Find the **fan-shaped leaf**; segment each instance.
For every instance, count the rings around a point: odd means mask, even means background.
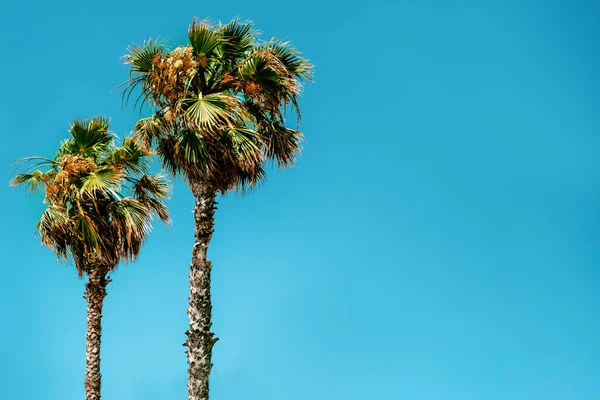
[[[188,37],[193,50],[194,54],[207,57],[211,56],[217,47],[223,43],[223,39],[219,32],[205,22],[201,22],[193,21],[188,30]]]

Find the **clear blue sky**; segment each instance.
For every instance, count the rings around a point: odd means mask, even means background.
[[[590,1],[402,1],[214,2],[150,0],[58,3],[13,1],[0,7],[0,32],[5,44],[0,64],[2,139],[0,165],[6,169],[16,157],[52,154],[72,118],[103,114],[113,117],[113,129],[121,135],[130,131],[136,115],[122,108],[114,87],[128,76],[120,58],[129,44],[158,36],[183,41],[192,16],[226,21],[236,15],[254,20],[267,37],[274,34],[291,39],[316,65],[316,82],[308,86],[302,104],[307,142],[303,157],[294,169],[273,172],[261,189],[246,197],[232,196],[221,199],[210,256],[214,264],[214,330],[221,339],[215,347],[212,392],[213,400],[508,400],[591,400],[600,398],[600,158],[600,93],[599,2]],[[0,185],[2,276],[0,283],[0,399],[82,400],[83,396],[85,310],[84,285],[71,266],[59,265],[34,235],[33,228],[41,210],[40,198]],[[105,305],[102,357],[103,391],[105,399],[145,400],[186,399],[186,361],[182,344],[186,327],[187,271],[192,247],[192,198],[180,182],[172,197],[173,226],[156,229],[138,262],[115,273]]]

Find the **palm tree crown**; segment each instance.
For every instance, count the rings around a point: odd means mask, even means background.
[[[124,85],[123,97],[126,101],[137,86],[141,87],[140,102],[150,101],[156,112],[150,117],[140,120],[134,128],[135,135],[146,148],[155,146],[165,168],[173,174],[181,174],[191,182],[198,182],[222,193],[235,188],[243,190],[251,187],[265,177],[264,161],[275,160],[280,167],[292,164],[299,152],[302,139],[302,133],[285,125],[286,105],[295,110],[299,119],[297,98],[301,92],[303,79],[310,79],[312,66],[288,43],[274,38],[268,41],[260,41],[251,23],[234,20],[225,25],[194,21],[188,29],[189,44],[168,51],[163,43],[151,40],[130,49],[124,60],[130,67],[130,78]]]
[[[13,178],[12,185],[27,185],[30,190],[44,189],[46,207],[37,225],[37,230],[41,237],[42,243],[54,251],[61,261],[72,258],[80,276],[89,273],[91,269],[101,267],[105,273],[116,267],[120,261],[130,261],[136,258],[151,228],[151,222],[154,216],[164,222],[169,222],[169,217],[164,201],[167,197],[169,186],[161,175],[149,175],[149,153],[131,138],[126,138],[121,146],[115,146],[115,136],[109,131],[109,121],[103,117],[89,120],[77,120],[72,123],[69,138],[62,142],[54,159],[32,157],[19,160],[20,173]]]

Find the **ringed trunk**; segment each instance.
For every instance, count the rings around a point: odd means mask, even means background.
[[[194,218],[195,222],[195,238],[189,275],[190,289],[188,312],[189,328],[186,333],[187,339],[183,345],[187,347],[186,351],[188,362],[188,400],[207,400],[209,395],[209,377],[212,366],[212,347],[218,339],[214,337],[214,333],[210,331],[212,323],[212,309],[210,289],[211,264],[207,257],[207,250],[213,232],[216,192],[198,183],[190,182],[190,188],[195,198]]]
[[[106,287],[110,280],[103,271],[93,271],[88,274],[88,282],[86,283],[85,298],[88,304],[87,311],[86,353],[86,368],[84,384],[86,397],[86,400],[99,400],[101,396],[100,352],[101,338],[101,324],[103,301],[106,294]]]

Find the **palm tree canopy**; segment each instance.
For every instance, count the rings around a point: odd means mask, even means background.
[[[298,97],[302,90],[303,80],[311,78],[312,65],[289,43],[274,38],[268,41],[261,41],[251,23],[234,20],[224,25],[193,21],[188,30],[189,44],[168,51],[164,43],[153,40],[131,47],[125,57],[125,61],[130,67],[130,79],[123,84],[124,101],[128,100],[138,86],[141,92],[136,103],[150,102],[156,112],[150,117],[141,119],[134,128],[135,136],[145,148],[156,148],[165,168],[174,175],[181,174],[187,179],[202,183],[222,192],[235,188],[243,190],[253,186],[265,176],[263,168],[265,161],[276,161],[280,167],[293,164],[300,150],[303,135],[300,131],[286,127],[285,116],[287,107],[296,112],[299,120]]]
[[[10,181],[14,186],[25,185],[32,191],[44,190],[46,207],[36,227],[43,244],[55,252],[59,259],[65,261],[72,257],[80,277],[99,265],[108,271],[116,267],[121,260],[128,262],[136,258],[152,226],[151,222],[155,217],[164,222],[170,222],[165,202],[170,187],[162,174],[149,175],[150,153],[132,138],[126,138],[120,147],[115,144],[116,137],[109,129],[109,121],[105,118],[95,118],[87,120],[75,120],[70,127],[70,137],[62,142],[54,158],[32,157],[22,159],[17,162],[19,173]]]

